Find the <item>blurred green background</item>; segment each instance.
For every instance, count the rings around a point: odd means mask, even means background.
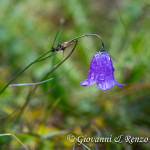
[[[112,0],[51,0],[0,0],[0,90],[4,87],[12,77],[31,62],[50,49],[59,27],[60,21],[63,18],[65,22],[61,36],[58,37],[57,43],[67,41],[83,34],[94,33],[99,35],[103,38],[105,45],[107,51],[117,60],[113,62],[115,69],[115,78],[117,82],[125,84],[121,89],[115,85],[112,89],[106,91],[102,91],[95,85],[83,87],[79,84],[87,77],[91,59],[95,54],[87,50],[99,51],[101,46],[100,41],[96,38],[87,37],[79,40],[78,44],[73,54],[65,63],[49,76],[54,78],[54,80],[40,85],[28,101],[28,94],[33,88],[33,86],[17,87],[8,87],[0,96],[0,133],[11,133],[18,137],[29,149],[36,150],[69,150],[74,148],[76,150],[87,149],[82,145],[78,145],[78,142],[72,143],[67,141],[67,136],[71,133],[77,137],[81,135],[86,135],[89,137],[116,137],[120,135],[130,135],[134,137],[146,137],[150,138],[150,67],[149,63],[150,57],[150,41],[150,0],[125,0],[127,1],[119,0],[118,1]],[[48,73],[63,56],[63,52],[59,52],[58,54],[46,60],[33,65],[12,83],[38,82]],[[112,142],[110,143],[85,143],[88,148],[94,150],[150,150],[150,143],[141,143],[135,142],[131,144],[124,142],[120,144]],[[22,145],[11,136],[0,137],[0,150],[20,150],[24,149]],[[65,50],[65,57],[71,50],[73,46]],[[22,107],[27,103],[26,107]]]

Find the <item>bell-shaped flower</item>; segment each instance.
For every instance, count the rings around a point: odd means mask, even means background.
[[[94,55],[90,65],[89,73],[87,79],[85,81],[81,82],[81,85],[85,87],[85,86],[92,85],[96,83],[99,89],[103,90],[104,91],[108,90],[114,86],[114,84],[115,84],[120,87],[124,86],[124,85],[119,83],[115,81],[114,74],[114,70],[112,61],[110,55],[106,52],[104,52],[102,53],[99,52]]]

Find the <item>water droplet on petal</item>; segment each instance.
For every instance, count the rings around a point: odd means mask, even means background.
[[[96,61],[94,62],[93,63],[93,67],[94,69],[97,65]]]
[[[102,87],[102,84],[100,83],[99,82],[98,86],[101,90]]]
[[[109,60],[111,59],[109,55],[106,55],[106,59]]]
[[[94,77],[94,73],[91,74],[91,78],[93,81]]]
[[[102,61],[102,65],[106,66],[107,65],[107,61],[103,60],[105,61]]]
[[[105,81],[105,77],[104,74],[100,74],[99,76],[99,80],[103,81],[104,79]]]

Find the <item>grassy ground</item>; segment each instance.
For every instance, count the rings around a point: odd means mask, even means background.
[[[111,89],[107,91],[102,91],[94,85],[83,87],[79,84],[87,77],[91,60],[94,54],[92,51],[97,52],[101,49],[101,43],[97,37],[86,37],[79,40],[74,52],[62,65],[44,79],[53,78],[53,80],[42,84],[34,91],[35,86],[11,87],[6,88],[0,95],[0,134],[10,133],[11,135],[0,136],[0,150],[17,150],[26,149],[14,138],[17,137],[28,149],[35,150],[79,150],[83,149],[100,150],[150,150],[150,145],[149,141],[127,141],[128,136],[135,137],[144,137],[145,140],[150,139],[150,69],[149,65],[150,55],[150,41],[150,30],[149,26],[150,22],[150,0],[138,0],[134,1],[128,0],[124,1],[118,0],[100,0],[102,1],[94,0],[93,1],[87,0],[50,0],[28,0],[24,1],[20,0],[14,0],[8,1],[4,0],[0,0],[0,78],[0,90],[20,71],[36,59],[51,49],[54,39],[59,27],[62,17],[65,21],[63,28],[59,33],[55,42],[55,46],[62,42],[67,41],[84,34],[95,33],[99,35],[103,38],[106,49],[117,61],[113,61],[115,71],[114,75],[117,82],[125,84],[124,88],[115,86]],[[62,51],[51,57],[45,60],[32,65],[22,74],[15,79],[12,83],[21,83],[38,82],[57,65],[59,60],[66,57],[71,51],[74,45],[72,45],[64,51],[64,57]],[[88,137],[108,137],[112,139],[111,142],[104,141],[98,142],[88,142]],[[122,143],[113,141],[122,134]],[[72,134],[77,138],[74,143]],[[82,145],[78,140],[78,137],[83,141]],[[70,143],[68,140],[70,134],[71,139]]]

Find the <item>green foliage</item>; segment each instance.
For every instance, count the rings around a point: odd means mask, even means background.
[[[56,33],[60,24],[60,19],[64,18],[65,22],[62,34],[58,36],[55,45],[72,39],[83,34],[95,33],[101,36],[109,53],[117,60],[113,62],[115,69],[115,77],[119,83],[124,83],[125,87],[120,88],[116,86],[105,92],[100,90],[94,85],[83,88],[80,84],[87,76],[90,63],[94,53],[88,51],[86,48],[96,52],[100,50],[101,44],[96,38],[87,37],[79,40],[76,49],[69,59],[51,74],[47,78],[55,78],[52,81],[42,84],[33,92],[34,87],[29,86],[21,87],[8,87],[0,96],[0,133],[12,133],[18,137],[29,149],[48,150],[54,149],[61,150],[73,149],[74,143],[67,142],[67,135],[72,134],[76,136],[85,135],[89,137],[106,136],[131,135],[135,137],[148,137],[150,140],[150,122],[149,118],[150,114],[150,92],[150,69],[149,65],[150,55],[149,47],[150,47],[149,37],[150,30],[149,26],[150,22],[150,0],[122,1],[113,0],[115,1],[65,0],[52,1],[44,0],[33,0],[19,1],[13,0],[9,1],[5,0],[0,0],[0,72],[1,76],[0,85],[1,90],[20,70],[24,68],[33,61],[51,49]],[[34,64],[15,80],[14,83],[38,82],[50,71],[63,56],[63,52],[61,50],[58,54],[44,61]],[[135,143],[131,144],[125,143],[85,143],[90,149],[113,150],[129,149],[146,150],[150,148],[150,143]],[[0,137],[0,149],[24,149],[19,143],[10,137]],[[64,51],[64,57],[66,57],[72,49],[73,45]],[[87,149],[82,145],[78,145],[76,141],[74,149]]]

